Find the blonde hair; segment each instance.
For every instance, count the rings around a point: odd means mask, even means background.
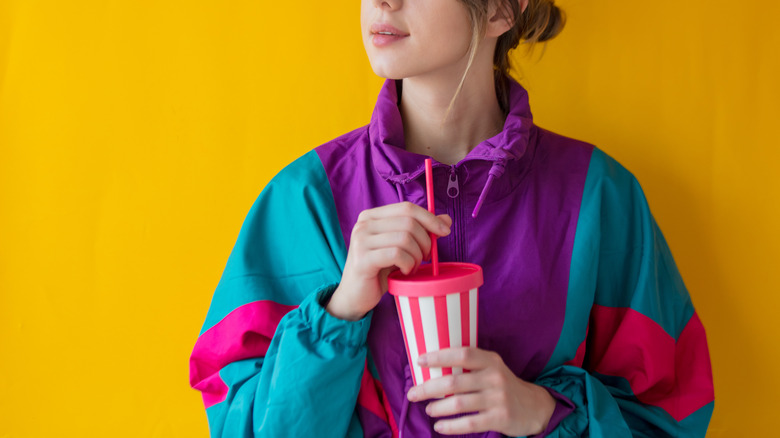
[[[446,120],[461,90],[476,54],[477,48],[484,37],[487,20],[488,8],[491,1],[499,2],[499,8],[509,8],[514,18],[513,27],[498,38],[494,54],[494,78],[499,105],[504,114],[508,113],[509,101],[509,92],[502,77],[510,72],[509,51],[518,46],[521,41],[529,45],[550,40],[561,32],[565,23],[565,13],[554,4],[554,0],[529,0],[525,11],[521,11],[519,0],[458,0],[467,8],[472,27],[472,39],[470,45],[469,59],[464,73],[446,112],[442,123]]]

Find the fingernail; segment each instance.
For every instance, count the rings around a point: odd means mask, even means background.
[[[411,390],[407,393],[407,397],[409,401],[415,401],[416,397],[416,391],[413,389],[409,389]]]
[[[428,360],[426,356],[424,354],[423,356],[419,356],[417,361],[419,366],[426,366],[428,362]]]
[[[443,428],[440,422],[438,422],[434,424],[434,429],[438,432],[440,432],[444,429]]]
[[[440,228],[441,232],[446,235],[450,233],[450,231],[451,231],[449,226],[442,224],[441,223]]]

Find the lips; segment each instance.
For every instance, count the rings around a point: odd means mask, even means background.
[[[388,35],[403,37],[408,36],[409,34],[400,30],[393,26],[387,23],[374,23],[370,28],[370,32],[373,36],[375,34],[384,35]]]

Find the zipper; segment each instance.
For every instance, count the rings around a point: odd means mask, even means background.
[[[432,167],[433,169],[440,168],[449,167],[451,175],[454,172],[455,166],[463,164],[470,161],[485,161],[494,162],[500,160],[495,158],[473,157],[461,161],[454,165],[448,165],[443,163],[435,162]],[[409,173],[405,174],[404,178],[394,177],[385,177],[387,180],[404,184],[408,183],[416,179],[425,172],[424,165],[421,168]],[[457,187],[457,182],[455,184]]]
[[[451,165],[449,179],[447,189],[447,195],[453,200],[448,205],[448,213],[453,220],[452,233],[454,241],[454,257],[456,262],[463,262],[465,259],[465,233],[462,209],[462,202],[459,194],[460,190],[457,169],[455,165]]]
[[[459,189],[458,178],[456,170],[453,164],[450,170],[450,174],[447,189],[447,193],[450,198],[457,198],[459,194]]]

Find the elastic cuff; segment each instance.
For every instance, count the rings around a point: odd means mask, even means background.
[[[368,312],[363,318],[357,321],[348,321],[337,318],[328,313],[325,307],[330,298],[340,283],[332,283],[322,286],[304,300],[299,307],[303,321],[311,328],[314,335],[324,341],[355,347],[360,347],[365,345],[373,311]]]
[[[549,392],[556,402],[556,406],[548,424],[546,429],[540,434],[528,436],[528,438],[543,438],[549,435],[560,423],[568,415],[575,410],[575,405],[569,398],[546,386],[540,385]]]

